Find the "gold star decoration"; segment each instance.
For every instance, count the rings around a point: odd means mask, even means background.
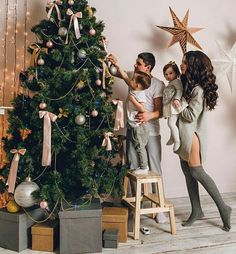
[[[172,39],[167,47],[171,47],[173,45],[178,41],[180,45],[183,53],[186,53],[187,48],[187,44],[188,42],[194,46],[200,49],[202,49],[201,47],[193,37],[192,34],[198,32],[198,31],[203,29],[204,28],[188,27],[188,25],[189,9],[186,13],[182,21],[180,21],[180,20],[171,8],[169,7],[171,14],[174,26],[174,27],[157,26],[157,27],[166,31],[172,34],[173,35]]]

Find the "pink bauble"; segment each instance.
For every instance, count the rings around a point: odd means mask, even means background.
[[[69,0],[68,3],[70,5],[74,5],[74,0]]]
[[[48,207],[48,202],[44,200],[40,202],[40,208],[45,209],[49,208]]]
[[[96,30],[92,28],[92,29],[89,30],[89,34],[92,36],[94,36],[96,34]]]
[[[98,113],[98,111],[97,110],[93,110],[91,113],[91,114],[93,117],[97,117]]]
[[[44,109],[48,106],[47,105],[45,102],[41,102],[39,105],[39,108],[43,110]]]
[[[60,0],[56,0],[56,4],[61,5],[62,5],[62,1]]]
[[[97,86],[100,86],[102,83],[103,82],[99,79],[98,78],[95,82]]]
[[[37,65],[44,65],[45,62],[44,61],[42,58],[40,58],[37,63],[39,64]]]
[[[53,45],[52,41],[49,40],[46,44],[47,49],[48,48],[52,48],[53,46]]]

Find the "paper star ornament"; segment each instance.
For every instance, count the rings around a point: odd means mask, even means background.
[[[236,80],[236,42],[235,42],[228,54],[223,48],[222,50],[221,46],[217,43],[219,48],[222,59],[218,59],[212,60],[213,65],[216,70],[219,74],[219,76],[226,75],[228,80],[228,82],[232,93],[233,84],[235,84]]]
[[[181,48],[183,53],[186,53],[187,47],[187,43],[189,43],[196,47],[200,49],[202,49],[198,42],[193,38],[192,34],[198,32],[198,31],[204,29],[202,28],[192,27],[188,27],[188,25],[189,9],[186,13],[182,21],[180,21],[180,20],[171,8],[169,7],[171,14],[174,26],[175,27],[156,26],[159,28],[168,32],[173,35],[172,39],[169,44],[168,47],[169,47],[175,44],[175,43],[179,42]]]

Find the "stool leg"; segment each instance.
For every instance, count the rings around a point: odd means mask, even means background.
[[[171,230],[171,234],[174,234],[175,236],[176,232],[176,224],[175,219],[174,210],[173,206],[170,206],[169,209],[170,209],[169,213],[169,217]]]
[[[141,197],[141,184],[138,180],[137,182],[136,189],[136,198],[135,207],[134,224],[134,240],[139,239],[140,222],[140,213]]]
[[[124,179],[124,194],[123,198],[126,198],[127,197],[128,189],[128,184],[129,180],[127,176],[125,176]]]

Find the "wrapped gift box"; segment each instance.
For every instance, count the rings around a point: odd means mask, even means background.
[[[59,221],[49,221],[42,223],[33,225],[31,228],[32,240],[32,250],[45,251],[53,252],[58,242],[59,232],[58,227],[59,229],[58,222]]]
[[[16,213],[10,213],[5,210],[7,209],[0,209],[0,247],[8,249],[19,252],[31,246],[31,226],[36,222],[33,220],[40,221],[44,216],[44,210],[40,208],[34,208],[30,209],[26,209],[29,216],[23,211]]]
[[[106,229],[105,231],[104,229],[103,236],[103,247],[106,248],[117,248],[118,246],[118,239],[119,233],[118,229]]]
[[[128,231],[127,227],[128,219],[128,209],[124,207],[104,207],[102,211],[102,226],[103,230],[108,229],[118,229],[119,231],[119,242],[126,242],[127,240],[127,235]]]
[[[59,212],[60,226],[60,254],[70,254],[89,253],[102,252],[102,211],[100,201],[99,199],[94,199],[89,204],[81,205],[76,206],[72,209]]]

